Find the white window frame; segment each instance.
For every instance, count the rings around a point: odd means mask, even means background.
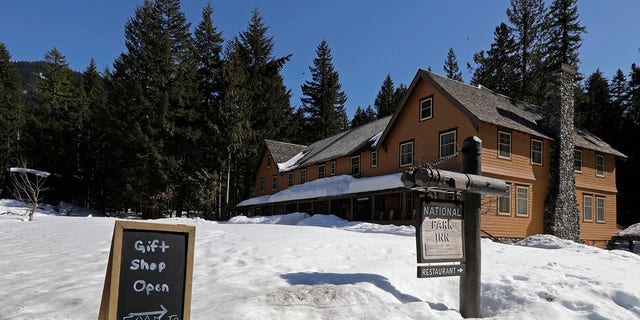
[[[502,159],[511,159],[512,149],[512,136],[510,132],[502,131],[498,131],[498,157]],[[503,142],[503,137],[504,137],[509,140]]]
[[[288,186],[293,186],[294,184],[294,174],[295,173],[291,172],[289,173],[288,174]]]
[[[360,167],[360,155],[359,155],[351,157],[351,158],[350,174],[353,176],[359,176],[361,172]],[[357,164],[354,164],[354,161],[357,161]]]
[[[532,138],[531,141],[531,164],[538,165],[543,165],[543,156],[544,144],[542,140]],[[534,155],[539,155],[539,157],[540,161],[538,162],[534,161]],[[539,150],[535,150],[534,147],[535,144],[539,145]]]
[[[326,175],[326,169],[325,164],[321,164],[323,165],[318,165],[318,178],[320,179],[325,177]]]
[[[277,190],[278,186],[277,177],[277,175],[273,175],[272,178],[272,190]]]
[[[516,186],[516,216],[523,217],[528,217],[530,212],[529,207],[529,187],[527,186]],[[524,191],[525,192],[524,197],[522,197],[520,191]],[[523,203],[524,205],[525,212],[521,212],[522,207]]]
[[[266,161],[266,167],[269,168],[271,167],[272,162],[272,158],[269,154],[269,156],[267,156]]]
[[[581,173],[582,171],[582,158],[583,160],[582,153],[583,155],[582,150],[578,149],[574,149],[574,168],[575,172]]]
[[[605,217],[606,212],[605,211],[605,197],[603,196],[596,196],[596,222],[601,223],[605,223],[606,215]]]
[[[336,161],[331,161],[330,164],[330,175],[333,176],[336,174]]]
[[[419,115],[420,121],[428,120],[429,119],[433,118],[433,96],[430,96],[430,97],[420,100],[419,105]],[[429,110],[429,115],[427,116],[423,116],[423,112],[426,110]],[[428,107],[427,106],[422,105],[428,101],[429,103]]]
[[[300,169],[300,184],[302,184],[306,183],[306,169]]]
[[[378,155],[377,151],[372,151],[371,154],[371,161],[370,165],[373,169],[374,168],[378,166]]]
[[[593,222],[593,212],[594,210],[593,195],[588,194],[584,194],[583,197],[583,220],[587,222]],[[590,217],[587,216],[587,213],[589,213]]]
[[[498,216],[499,215],[506,215],[510,216],[511,214],[512,202],[512,188],[510,183],[507,183],[507,190],[503,196],[498,196],[497,209]],[[503,209],[500,201],[504,199],[508,199],[508,204],[506,209],[508,209],[506,211],[500,210]]]
[[[605,175],[605,159],[604,155],[600,154],[596,154],[595,162],[596,176],[600,177],[604,177]]]
[[[414,142],[412,141],[408,141],[406,142],[400,143],[399,150],[399,159],[400,167],[410,166],[413,165],[413,159],[414,151],[413,153],[414,147]],[[408,156],[410,155],[410,162],[403,162],[404,159],[403,159],[405,155]],[[405,145],[406,146],[410,146],[410,150],[404,150]]]
[[[449,131],[443,132],[439,134],[439,158],[443,158],[450,155],[455,154],[457,150],[457,131],[455,130],[451,130]],[[443,155],[443,147],[445,147],[445,145],[443,145],[443,137],[447,136],[453,134],[453,142],[451,143],[447,143],[446,146],[453,145],[453,150],[451,154]]]

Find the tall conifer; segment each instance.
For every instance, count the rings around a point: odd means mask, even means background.
[[[445,60],[443,68],[445,72],[445,76],[451,79],[458,81],[463,82],[462,74],[459,68],[458,62],[453,48],[450,46],[447,56],[446,60]]]
[[[576,0],[554,0],[549,9],[548,20],[546,28],[547,35],[546,44],[546,52],[545,56],[547,68],[557,68],[562,63],[566,63],[577,68],[580,61],[578,54],[578,50],[582,43],[582,34],[586,32],[585,27],[580,24]]]
[[[14,165],[18,154],[18,149],[20,141],[20,136],[23,131],[23,127],[24,119],[20,79],[14,66],[11,62],[9,52],[4,44],[0,42],[0,129],[0,159],[0,170],[4,170],[8,167]],[[0,174],[0,186],[4,185],[4,174]]]
[[[316,50],[317,57],[313,61],[313,66],[309,67],[312,79],[306,81],[302,86],[302,96],[303,109],[307,116],[309,126],[306,130],[307,142],[313,142],[333,135],[345,129],[346,116],[344,104],[347,98],[341,86],[338,73],[333,66],[331,51],[326,40],[322,40]]]

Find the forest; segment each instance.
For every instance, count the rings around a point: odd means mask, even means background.
[[[284,85],[281,71],[292,55],[274,57],[274,42],[257,8],[244,30],[226,41],[214,23],[212,5],[204,6],[200,20],[194,27],[187,21],[179,0],[149,0],[138,6],[125,26],[125,50],[107,70],[98,70],[93,59],[82,73],[71,70],[64,54],[54,47],[45,53],[42,61],[12,61],[9,49],[0,41],[0,142],[0,168],[24,166],[50,172],[71,190],[61,198],[102,212],[133,211],[151,217],[170,215],[174,212],[190,212],[209,219],[226,219],[236,204],[253,193],[255,161],[264,139],[306,144],[392,114],[407,89],[403,83],[396,85],[389,74],[383,79],[376,99],[367,107],[358,106],[352,119],[348,118],[346,108],[347,93],[342,88],[338,71],[334,68],[330,44],[324,40],[317,45],[315,57],[309,67],[310,79],[301,84],[302,96],[299,102],[291,102],[291,90]],[[576,0],[553,0],[546,6],[544,0],[511,0],[504,20],[493,29],[493,42],[477,53],[466,66],[472,76],[469,83],[486,87],[498,93],[535,104],[542,103],[546,75],[563,63],[580,66],[579,50],[586,27],[580,24]],[[640,177],[637,142],[640,137],[640,66],[622,66],[610,79],[597,69],[588,74],[580,70],[575,83],[576,124],[592,132],[629,157],[617,162],[618,200],[618,223],[625,226],[640,220],[634,209],[640,207],[640,193],[634,189],[634,180]],[[444,76],[463,82],[454,48],[450,48],[442,67]],[[0,175],[0,187],[6,184],[6,175]]]

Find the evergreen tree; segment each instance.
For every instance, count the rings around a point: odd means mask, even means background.
[[[640,124],[640,68],[634,62],[631,67],[631,71],[629,75],[627,102],[626,112],[629,116],[631,120],[637,124]]]
[[[393,104],[397,106],[405,95],[408,89],[407,86],[402,83],[396,88],[396,89],[394,92],[394,97],[395,103]]]
[[[504,22],[494,29],[494,41],[487,52],[483,51],[474,54],[474,61],[477,66],[473,72],[471,84],[484,86],[498,93],[509,96],[516,96],[515,80],[516,76],[516,59],[515,55],[516,45],[512,35],[508,27]]]
[[[72,81],[72,72],[69,67],[65,56],[55,48],[45,54],[44,58],[46,63],[42,77],[36,86],[35,97],[36,106],[31,112],[28,118],[28,144],[29,148],[27,162],[43,170],[58,174],[65,178],[69,178],[79,174],[80,160],[79,148],[81,144],[81,136],[87,111],[82,103],[80,90]]]
[[[611,102],[609,83],[600,70],[598,70],[589,76],[585,83],[587,98],[586,104],[578,105],[576,112],[576,120],[578,124],[608,142],[613,143],[617,141],[617,128],[620,128],[622,121],[622,109],[615,109]]]
[[[391,115],[395,112],[397,97],[395,90],[395,86],[390,75],[391,74],[387,74],[376,97],[374,104],[375,108],[376,108],[377,118],[382,118]]]
[[[462,75],[461,71],[460,71],[455,53],[452,47],[450,47],[444,65],[445,76],[451,79],[458,81],[463,82]]]
[[[543,0],[510,0],[511,8],[507,9],[507,15],[511,25],[510,30],[515,39],[517,60],[515,65],[516,85],[513,96],[511,97],[533,103],[541,102],[538,96],[543,87],[543,72],[542,63],[544,55],[543,50],[543,43],[545,27],[544,20],[546,12]]]
[[[640,174],[640,150],[637,146],[640,138],[640,122],[638,117],[640,106],[640,69],[633,63],[631,67],[631,72],[628,77],[628,81],[624,87],[626,88],[625,93],[620,97],[618,88],[623,86],[617,83],[624,79],[624,74],[619,70],[612,81],[612,97],[614,101],[621,100],[624,107],[624,112],[623,125],[619,130],[621,133],[619,139],[621,145],[620,150],[629,157],[624,161],[617,161],[616,165],[617,175],[618,197],[618,224],[624,226],[628,226],[638,221],[637,209],[640,205],[640,193],[637,187],[637,179]]]
[[[10,59],[10,55],[4,44],[0,42],[0,129],[0,166],[0,170],[5,170],[14,164],[18,155],[18,151],[20,140],[20,135],[23,130],[23,126],[24,118],[22,104],[21,84],[16,70]],[[4,184],[4,174],[0,174],[0,189]]]
[[[624,74],[621,69],[618,69],[614,77],[612,78],[610,88],[612,103],[617,109],[624,111],[627,105],[628,88],[626,76]]]
[[[582,34],[586,32],[585,27],[580,24],[576,0],[554,0],[549,9],[547,31],[546,50],[546,64],[548,69],[553,68],[557,69],[560,63],[566,63],[572,66],[577,67],[580,61],[578,54],[578,50],[582,43]]]
[[[302,92],[304,96],[301,100],[303,104],[303,109],[307,116],[309,126],[305,131],[308,142],[316,141],[333,135],[345,129],[346,115],[344,104],[347,98],[340,84],[338,72],[334,70],[331,52],[326,40],[322,40],[316,50],[317,57],[313,59],[314,65],[309,67],[312,76],[312,80],[307,80],[302,86]]]
[[[376,115],[372,107],[370,105],[365,109],[364,109],[359,106],[358,106],[353,118],[351,122],[351,128],[355,128],[368,123],[376,120]]]

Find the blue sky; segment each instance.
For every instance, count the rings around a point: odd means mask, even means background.
[[[434,72],[443,73],[442,66],[449,48],[454,47],[465,82],[471,79],[466,67],[475,52],[488,49],[493,37],[493,30],[500,22],[507,21],[505,10],[510,6],[507,0],[474,1],[380,0],[356,1],[332,0],[318,1],[250,0],[222,0],[211,2],[214,8],[213,21],[227,40],[246,28],[254,8],[258,8],[275,42],[275,56],[294,54],[283,70],[284,82],[292,92],[292,105],[300,105],[301,85],[310,78],[308,70],[315,55],[315,49],[322,39],[326,39],[332,51],[335,66],[348,99],[346,103],[350,117],[357,107],[372,104],[386,74],[390,73],[395,83],[409,84],[418,69],[431,67]],[[3,1],[0,17],[0,41],[6,45],[14,60],[42,60],[45,52],[56,46],[65,56],[73,70],[83,71],[92,56],[100,69],[111,68],[113,61],[124,49],[124,25],[134,14],[134,8],[144,0],[24,0],[20,1]],[[599,68],[609,79],[619,67],[627,75],[633,62],[640,64],[640,0],[598,1],[579,1],[580,19],[587,29],[580,52],[581,64],[578,69],[587,76]],[[207,4],[207,0],[182,0],[182,8],[193,27],[200,21],[202,8]]]

